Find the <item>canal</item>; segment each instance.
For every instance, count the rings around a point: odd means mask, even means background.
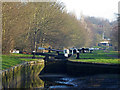
[[[76,73],[76,69],[70,71],[69,64],[65,64],[68,62],[66,61],[52,61],[47,63],[42,60],[40,62],[34,63],[29,63],[21,65],[18,66],[10,69],[6,71],[2,74],[2,87],[3,89],[10,88],[30,88],[47,89],[70,89],[77,89],[94,88],[115,88],[115,89],[119,88],[120,84],[120,78],[119,76],[120,74],[114,73],[106,73],[92,74],[88,74],[80,73],[77,71],[80,74],[76,75],[76,74],[74,76],[74,70],[75,72]]]

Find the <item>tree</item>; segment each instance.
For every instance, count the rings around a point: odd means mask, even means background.
[[[44,47],[48,47],[50,46],[57,49],[57,48],[70,47],[74,46],[77,47],[81,47],[86,45],[86,42],[88,42],[88,32],[79,20],[78,21],[74,15],[75,14],[71,14],[67,13],[64,9],[64,5],[62,3],[54,2],[47,2],[33,3],[27,2],[29,3],[17,3],[13,2],[15,3],[3,3],[3,10],[2,8],[3,14],[3,20],[2,18],[3,24],[3,39],[2,37],[3,43],[3,53],[9,53],[10,49],[18,49],[22,51],[24,50],[28,52],[32,52],[33,50],[37,52],[37,49],[39,46]]]

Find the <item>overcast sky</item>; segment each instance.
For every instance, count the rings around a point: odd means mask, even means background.
[[[63,2],[64,2],[65,6],[66,4],[66,9],[70,12],[74,12],[76,14],[77,18],[79,18],[81,13],[84,15],[89,16],[101,17],[109,19],[110,21],[115,19],[115,17],[114,13],[118,13],[118,3],[120,0],[59,0]]]

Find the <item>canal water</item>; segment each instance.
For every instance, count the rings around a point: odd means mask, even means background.
[[[42,75],[41,72],[43,72],[44,68],[45,68],[44,63],[45,62],[41,62],[39,63],[35,63],[23,65],[18,66],[11,69],[4,73],[2,77],[2,87],[3,89],[8,88],[29,88],[46,89],[72,89],[76,90],[77,89],[94,88],[114,88],[118,90],[118,89],[120,85],[120,79],[119,74],[107,74],[89,75],[84,75],[82,74],[76,77],[77,76],[72,76],[68,74],[67,75],[67,71],[63,73],[45,73],[46,72],[42,73]]]

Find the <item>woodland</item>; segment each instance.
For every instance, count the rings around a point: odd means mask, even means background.
[[[87,16],[81,15],[81,19],[77,19],[74,13],[68,13],[66,9],[64,4],[60,2],[42,2],[38,3],[34,2],[23,3],[19,2],[6,2],[2,3],[2,53],[5,54],[9,54],[10,50],[17,49],[17,50],[31,52],[35,50],[36,52],[38,51],[38,47],[44,47],[46,48],[51,47],[56,49],[60,49],[74,47],[80,48],[83,47],[90,47],[95,46],[102,40],[102,36],[104,32],[106,39],[110,38],[114,48],[115,47],[118,48],[118,25],[119,21],[118,15],[115,16],[118,18],[118,20],[111,22],[109,20],[101,18]]]

